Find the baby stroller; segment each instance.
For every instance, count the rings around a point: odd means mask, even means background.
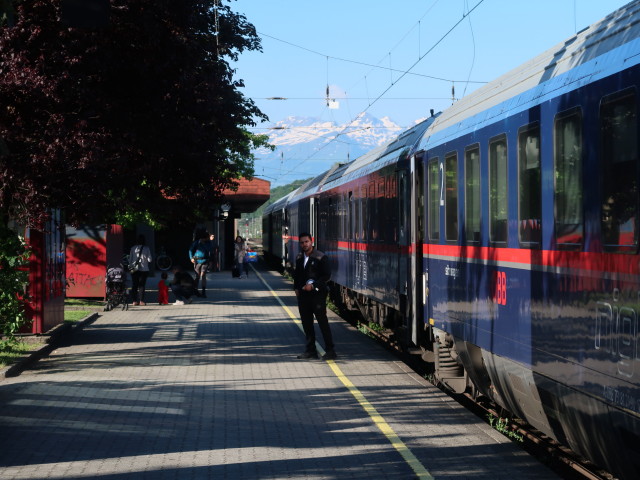
[[[125,270],[121,267],[113,267],[108,269],[106,277],[106,304],[103,311],[109,311],[122,304],[122,310],[128,310],[128,297],[125,284],[126,275]]]

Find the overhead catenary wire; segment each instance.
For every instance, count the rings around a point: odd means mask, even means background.
[[[390,85],[385,89],[362,111],[339,131],[334,138],[330,140],[291,169],[284,173],[286,175],[296,170],[301,165],[312,158],[318,153],[329,146],[336,139],[345,134],[345,131],[359,118],[363,115],[389,91],[394,86],[398,84],[400,80],[410,73],[411,70],[440,44],[446,38],[477,8],[485,1],[483,0],[479,0],[473,8],[466,13],[446,32],[422,55],[407,69],[403,71],[393,84]],[[453,79],[448,81],[454,83]]]
[[[406,70],[396,69],[380,65],[376,65],[360,61],[327,55],[323,53],[302,46],[273,36],[262,32],[256,32],[260,35],[271,39],[309,52],[329,59],[366,66],[373,68],[385,70],[390,70],[393,72],[398,72],[406,75],[407,74],[427,78],[434,80],[446,82],[456,82],[461,83],[467,80],[457,80],[418,73],[410,72],[406,72]],[[480,84],[484,84],[488,83],[487,81],[469,80],[469,83]]]

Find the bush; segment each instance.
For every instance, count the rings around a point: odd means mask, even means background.
[[[15,339],[14,335],[21,327],[27,323],[27,318],[25,312],[26,289],[28,282],[28,269],[29,253],[24,239],[14,231],[7,226],[5,219],[0,216],[0,330],[5,338],[4,342],[13,342]]]

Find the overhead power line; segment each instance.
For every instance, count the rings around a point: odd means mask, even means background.
[[[322,150],[338,139],[340,136],[345,135],[346,130],[363,114],[365,113],[404,77],[424,58],[430,53],[446,38],[479,6],[485,1],[483,0],[479,0],[475,6],[467,12],[463,14],[461,19],[460,19],[445,33],[422,55],[407,69],[390,85],[372,101],[370,102],[368,106],[346,125],[331,139],[321,147],[311,154],[304,160],[282,175],[286,175],[296,170],[301,165],[312,158]]]
[[[440,77],[417,73],[409,72],[400,69],[396,69],[380,65],[369,64],[369,63],[327,55],[305,47],[273,36],[262,32],[256,32],[260,35],[286,44],[329,59],[366,66],[372,68],[387,70],[393,72],[398,72],[404,74],[401,76],[408,74],[440,81],[460,83],[464,82],[478,84],[485,84],[489,82],[485,81],[461,80],[448,79]]]

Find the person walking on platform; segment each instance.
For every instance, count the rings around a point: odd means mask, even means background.
[[[149,247],[145,245],[145,239],[144,235],[138,235],[137,244],[131,248],[129,256],[129,266],[132,277],[132,287],[131,294],[133,301],[133,305],[145,305],[145,291],[146,283],[149,273],[149,268],[152,258]]]
[[[312,359],[318,358],[315,336],[314,323],[314,315],[318,323],[325,345],[325,353],[322,358],[328,360],[337,358],[326,311],[326,303],[328,291],[327,283],[331,277],[331,273],[328,256],[314,248],[312,236],[305,231],[299,237],[301,252],[297,257],[293,276],[294,282],[294,290],[297,297],[300,316],[306,340],[305,351],[296,358],[303,359]]]
[[[243,238],[238,234],[234,243],[234,271],[233,276],[236,278],[241,278],[246,265],[244,265],[245,257],[247,250],[247,246]],[[245,273],[248,278],[248,267]]]
[[[207,281],[206,276],[209,266],[210,258],[211,256],[209,236],[206,232],[202,232],[196,240],[190,247],[189,252],[190,261],[193,263],[196,277],[195,280],[196,295],[206,298],[206,287]],[[199,284],[201,289],[201,293],[197,292]]]

